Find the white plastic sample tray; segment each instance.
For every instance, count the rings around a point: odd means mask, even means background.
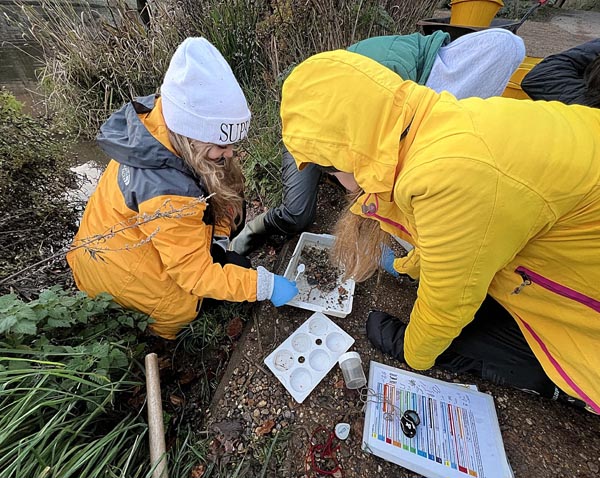
[[[296,297],[286,304],[288,305],[341,318],[345,317],[351,312],[355,287],[355,281],[351,279],[342,282],[341,277],[338,277],[336,285],[332,291],[326,293],[309,284],[305,274],[301,274],[296,281],[299,292]],[[327,234],[318,234],[303,232],[300,237],[289,263],[285,271],[284,276],[291,281],[295,280],[298,265],[301,261],[302,251],[306,248],[312,246],[328,250],[333,246],[335,236]]]
[[[354,339],[326,316],[319,312],[315,313],[297,329],[278,347],[271,354],[265,358],[264,362],[297,402],[301,403],[327,374],[336,363],[340,355],[346,352],[354,342]]]

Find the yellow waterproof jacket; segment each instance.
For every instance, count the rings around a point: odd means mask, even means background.
[[[148,313],[156,322],[150,326],[154,332],[166,338],[174,338],[180,328],[196,318],[203,297],[231,301],[256,301],[257,271],[229,264],[224,266],[213,262],[210,250],[214,235],[230,235],[228,226],[215,226],[208,205],[197,198],[207,196],[203,186],[175,153],[170,143],[162,114],[160,98],[149,96],[128,104],[116,113],[102,126],[98,141],[103,150],[112,158],[87,205],[73,247],[90,244],[74,250],[67,255],[77,286],[92,296],[102,292],[110,293],[121,305]],[[90,238],[105,234],[105,239],[90,242]]]
[[[382,228],[411,242],[415,247],[409,256],[395,261],[397,271],[421,278],[405,339],[405,360],[414,369],[428,369],[471,320],[488,292],[512,314],[547,374],[562,389],[600,411],[600,110],[551,102],[537,102],[502,98],[457,100],[448,93],[440,94],[401,78],[372,60],[343,50],[314,55],[296,68],[284,84],[281,111],[284,143],[299,164],[313,162],[353,174],[365,193],[354,206],[354,212],[379,220]]]

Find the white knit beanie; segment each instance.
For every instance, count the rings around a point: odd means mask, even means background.
[[[222,145],[233,144],[243,139],[247,134],[251,115],[244,95],[229,65],[217,49],[204,38],[187,38],[177,49],[172,58],[161,88],[163,114],[167,127],[175,133],[204,142]]]

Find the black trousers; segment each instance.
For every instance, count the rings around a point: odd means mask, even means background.
[[[497,302],[488,295],[471,323],[464,328],[459,336],[455,338],[447,350],[437,358],[436,364],[450,371],[458,373],[469,372],[479,375],[486,379],[498,384],[511,386],[519,389],[537,393],[547,398],[556,398],[557,389],[554,384],[548,377],[533,353],[513,317]]]

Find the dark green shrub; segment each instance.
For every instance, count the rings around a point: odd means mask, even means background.
[[[65,159],[66,142],[54,134],[49,124],[44,119],[34,119],[22,113],[21,106],[12,95],[5,91],[0,92],[0,279],[8,276],[54,252],[54,248],[69,243],[76,226],[77,212],[66,196],[66,191],[76,186],[76,175],[70,171]],[[0,285],[0,292],[9,290],[6,285]]]

